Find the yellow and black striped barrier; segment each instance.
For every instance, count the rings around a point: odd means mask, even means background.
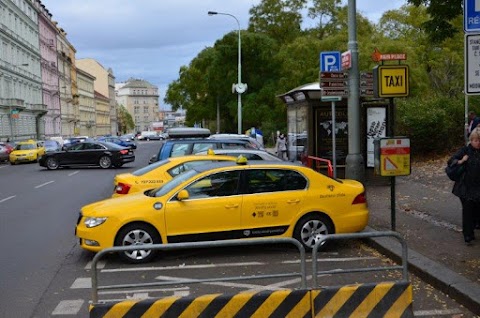
[[[412,288],[410,283],[406,282],[393,282],[389,283],[363,284],[338,287],[329,287],[319,290],[311,290],[312,301],[313,317],[403,317],[401,318],[413,317],[412,299]]]
[[[196,297],[170,297],[157,300],[152,299],[135,301],[131,300],[114,303],[98,304],[91,305],[90,310],[90,317],[95,318],[104,317],[106,318],[137,317],[147,318],[154,317],[174,318],[181,317],[257,317],[261,318],[268,317],[311,317],[311,302],[310,291],[306,290],[282,290],[280,291],[251,293],[247,292],[230,295],[220,294],[207,295]]]
[[[287,290],[267,292],[247,292],[230,295],[222,294],[215,294],[196,297],[171,297],[160,299],[136,300],[128,300],[114,303],[96,304],[90,306],[90,318],[113,318],[140,317],[144,318],[157,317],[167,318],[172,317],[266,317],[278,318],[289,317],[295,318],[320,317],[398,317],[404,318],[413,317],[412,298],[412,288],[409,282],[393,282],[391,283],[365,284],[331,287],[315,290]]]

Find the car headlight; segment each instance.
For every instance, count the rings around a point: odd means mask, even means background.
[[[86,217],[84,223],[88,229],[89,228],[90,228],[98,226],[104,223],[107,219],[106,217]]]
[[[32,156],[34,155],[34,152],[31,152],[27,155]]]

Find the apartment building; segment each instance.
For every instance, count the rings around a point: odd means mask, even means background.
[[[79,99],[79,121],[78,123],[79,135],[86,136],[96,136],[96,115],[95,96],[94,83],[96,79],[94,76],[79,68],[77,68],[77,79]]]
[[[44,122],[42,117],[47,113],[47,106],[43,104],[42,95],[41,58],[39,44],[39,30],[38,25],[39,13],[32,1],[22,0],[0,0],[0,25],[2,29],[0,33],[0,140],[8,139],[13,140],[32,138],[42,138],[44,131]]]
[[[142,79],[129,78],[126,82],[116,84],[116,100],[118,104],[124,106],[134,120],[135,127],[135,131],[145,131],[152,130],[152,123],[158,122],[160,117],[159,110],[159,96],[158,87]]]

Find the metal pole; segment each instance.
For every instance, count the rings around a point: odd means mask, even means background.
[[[360,128],[360,121],[361,117],[359,103],[359,77],[358,54],[358,45],[356,37],[356,33],[357,29],[356,24],[356,0],[348,0],[348,49],[351,51],[352,65],[349,71],[348,88],[349,86],[348,109],[348,154],[346,158],[346,163],[345,178],[354,179],[359,181],[363,181],[365,177],[365,169],[363,157],[360,151],[360,141],[361,137]]]
[[[220,133],[220,107],[219,98],[217,95],[217,133]]]
[[[333,174],[333,178],[337,178],[336,159],[336,123],[335,108],[336,110],[335,100],[331,102],[332,122],[332,154]]]
[[[238,97],[237,105],[238,111],[238,134],[242,134],[242,103],[241,94],[244,92],[239,88],[242,86],[241,83],[241,32],[239,20],[234,15],[227,13],[218,12],[212,11],[208,11],[208,15],[226,15],[231,17],[234,18],[237,24],[238,28],[238,70],[236,90]]]
[[[465,107],[464,105],[465,111],[465,123],[464,134],[465,144],[468,145],[469,137],[468,138],[469,120],[469,115],[468,117],[469,110],[468,99],[468,95],[465,94]]]

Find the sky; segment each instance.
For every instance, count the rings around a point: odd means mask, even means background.
[[[167,110],[171,108],[162,101],[169,84],[178,78],[180,67],[188,64],[206,47],[212,47],[217,39],[221,39],[225,34],[238,29],[236,21],[230,16],[220,15],[208,16],[207,11],[214,11],[232,14],[239,20],[241,30],[248,28],[249,10],[252,6],[260,4],[260,0],[92,0],[76,1],[72,0],[41,0],[52,15],[52,19],[67,32],[67,38],[77,51],[76,58],[94,58],[106,68],[112,68],[116,82],[123,82],[131,77],[144,79],[159,88],[160,98],[160,109]],[[406,3],[406,0],[375,1],[371,0],[356,0],[357,11],[376,23],[385,11],[399,8]]]

